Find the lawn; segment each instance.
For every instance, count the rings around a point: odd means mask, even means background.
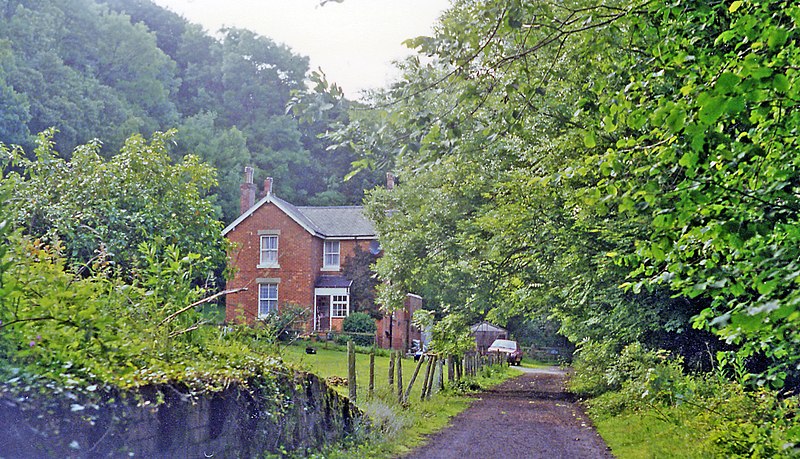
[[[369,366],[369,355],[365,353],[356,353],[357,405],[369,415],[374,427],[373,432],[364,442],[344,448],[337,448],[324,452],[322,456],[311,456],[332,459],[360,458],[371,459],[394,458],[423,443],[425,436],[444,428],[451,418],[468,407],[474,399],[450,388],[440,393],[434,393],[429,400],[421,401],[420,397],[425,368],[421,368],[410,396],[408,406],[398,405],[396,387],[388,387],[389,356],[385,355],[375,355],[375,392],[372,398],[368,398]],[[336,345],[327,350],[323,344],[314,342],[317,354],[305,354],[306,342],[299,345],[280,347],[280,354],[287,363],[325,378],[333,376],[347,379],[347,363],[346,352]],[[473,381],[483,387],[490,387],[520,373],[505,367],[485,371]],[[416,365],[413,359],[403,358],[402,363],[404,388],[408,385]],[[348,389],[346,385],[333,386],[338,393],[347,396]]]

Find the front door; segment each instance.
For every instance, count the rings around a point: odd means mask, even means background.
[[[315,310],[316,314],[315,321],[315,331],[330,331],[330,295],[317,295],[315,303]]]

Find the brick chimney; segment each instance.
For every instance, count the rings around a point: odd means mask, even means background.
[[[248,210],[255,204],[256,187],[253,181],[254,168],[247,166],[244,169],[244,181],[240,186],[240,214],[244,214]]]
[[[391,172],[387,172],[386,175],[386,189],[389,190],[393,190],[395,183],[395,177],[393,173]]]
[[[264,180],[264,184],[263,191],[260,197],[263,197],[272,194],[273,177],[268,177]]]

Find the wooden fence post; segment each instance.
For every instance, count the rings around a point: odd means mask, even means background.
[[[434,384],[434,380],[437,368],[438,356],[434,354],[432,362],[429,365],[430,373],[430,377],[428,378],[426,390],[424,392],[424,399],[430,399]]]
[[[388,384],[390,387],[394,385],[395,359],[395,353],[394,351],[390,349],[390,356],[388,374]]]
[[[399,350],[398,352],[397,350],[396,371],[397,373],[396,378],[398,398],[398,403],[402,404],[403,400],[403,392],[402,369],[402,357]]]
[[[438,373],[437,371],[438,378],[436,381],[437,392],[444,389],[444,381],[445,377],[444,372],[444,359],[440,357],[437,361],[438,367]]]
[[[423,387],[422,385],[420,400],[425,400],[426,396],[426,392],[428,388],[429,382],[431,375],[431,370],[434,357],[429,355],[428,360],[428,365],[426,366],[426,370],[425,377],[423,381]]]
[[[454,358],[452,355],[448,355],[447,360],[447,370],[448,382],[452,384],[454,381],[455,377]]]
[[[403,402],[408,401],[410,393],[420,370],[421,366],[422,366],[426,356],[423,354],[420,358],[416,366],[404,395]]]
[[[375,364],[375,352],[374,350],[369,355],[370,359],[369,364],[369,377],[368,394],[368,398],[373,398],[374,388]]]
[[[351,401],[356,402],[357,398],[357,386],[356,375],[355,354],[355,350],[353,341],[348,341],[347,344],[348,366],[348,381],[349,397]]]

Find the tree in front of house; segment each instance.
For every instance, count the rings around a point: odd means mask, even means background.
[[[348,257],[343,264],[342,271],[343,276],[353,281],[350,289],[352,310],[356,312],[366,313],[374,319],[380,319],[382,315],[379,304],[376,303],[376,288],[379,282],[376,274],[371,267],[377,259],[377,255],[375,255],[368,250],[363,250],[359,245],[355,245],[353,256]]]
[[[93,261],[101,258],[112,264],[117,272],[127,277],[150,267],[147,257],[138,250],[139,245],[156,237],[166,246],[174,246],[180,253],[195,253],[199,257],[193,261],[194,281],[208,281],[224,262],[224,244],[221,234],[221,224],[215,219],[212,204],[203,196],[216,182],[214,170],[194,156],[188,156],[174,165],[166,151],[173,133],[157,133],[149,141],[138,135],[128,138],[120,153],[107,160],[100,156],[98,142],[78,146],[69,160],[61,158],[54,150],[52,130],[39,135],[34,159],[29,159],[19,147],[8,152],[14,157],[14,169],[3,178],[14,193],[11,202],[13,224],[25,234],[63,246],[63,254],[72,266],[90,265]]]

